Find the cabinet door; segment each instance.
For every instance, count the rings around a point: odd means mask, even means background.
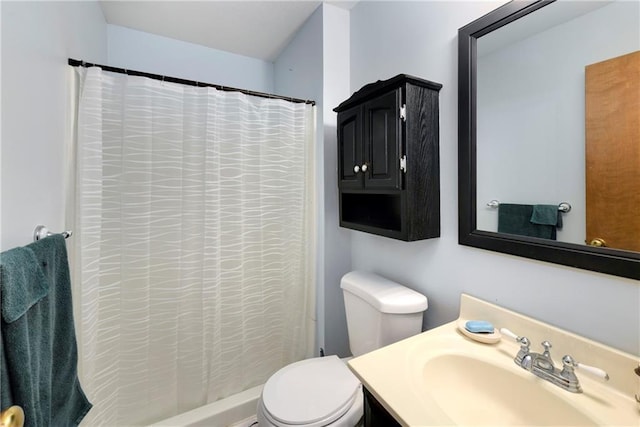
[[[358,106],[340,113],[339,112],[337,125],[338,129],[338,160],[339,188],[344,189],[357,189],[362,188],[363,175],[361,171],[361,166],[363,162],[362,128],[361,117],[361,107]]]
[[[400,189],[400,179],[399,158],[401,137],[400,116],[400,107],[401,89],[396,90],[380,96],[366,103],[364,111],[364,156],[366,168],[364,185],[366,189]]]
[[[364,427],[400,427],[400,425],[384,407],[375,398],[370,391],[363,387],[364,399],[364,412],[363,421]]]

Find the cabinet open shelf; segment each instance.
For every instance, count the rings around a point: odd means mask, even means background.
[[[390,236],[395,236],[402,232],[402,202],[400,194],[378,194],[356,193],[341,193],[341,204],[342,212],[340,225],[344,227],[353,228],[369,232],[375,230],[377,234],[381,234]]]

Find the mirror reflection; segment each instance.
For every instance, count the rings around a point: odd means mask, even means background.
[[[640,1],[579,2],[558,1],[477,39],[477,229],[536,237],[583,245],[587,244],[640,252]]]

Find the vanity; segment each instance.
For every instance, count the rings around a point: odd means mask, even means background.
[[[599,425],[638,426],[640,422],[640,407],[634,398],[640,391],[640,379],[634,372],[640,361],[637,357],[471,296],[462,293],[459,319],[418,335],[350,360],[348,365],[365,387],[365,426],[490,425]],[[516,340],[498,332],[493,336],[494,343],[478,342],[461,331],[466,320],[486,319],[497,329],[506,328],[529,340],[531,355],[543,353],[542,342],[552,343],[551,358],[558,369],[563,368],[562,357],[569,354],[577,362],[605,370],[609,377],[608,382],[579,368],[575,371],[583,392],[572,392],[537,376],[514,361],[522,347]]]

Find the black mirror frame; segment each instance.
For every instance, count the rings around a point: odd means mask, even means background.
[[[476,47],[478,38],[555,1],[549,0],[520,1],[516,0],[502,6],[458,30],[458,94],[459,98],[458,111],[458,160],[459,244],[594,271],[633,279],[640,280],[640,253],[553,241],[543,239],[477,230],[476,197],[476,64]]]

